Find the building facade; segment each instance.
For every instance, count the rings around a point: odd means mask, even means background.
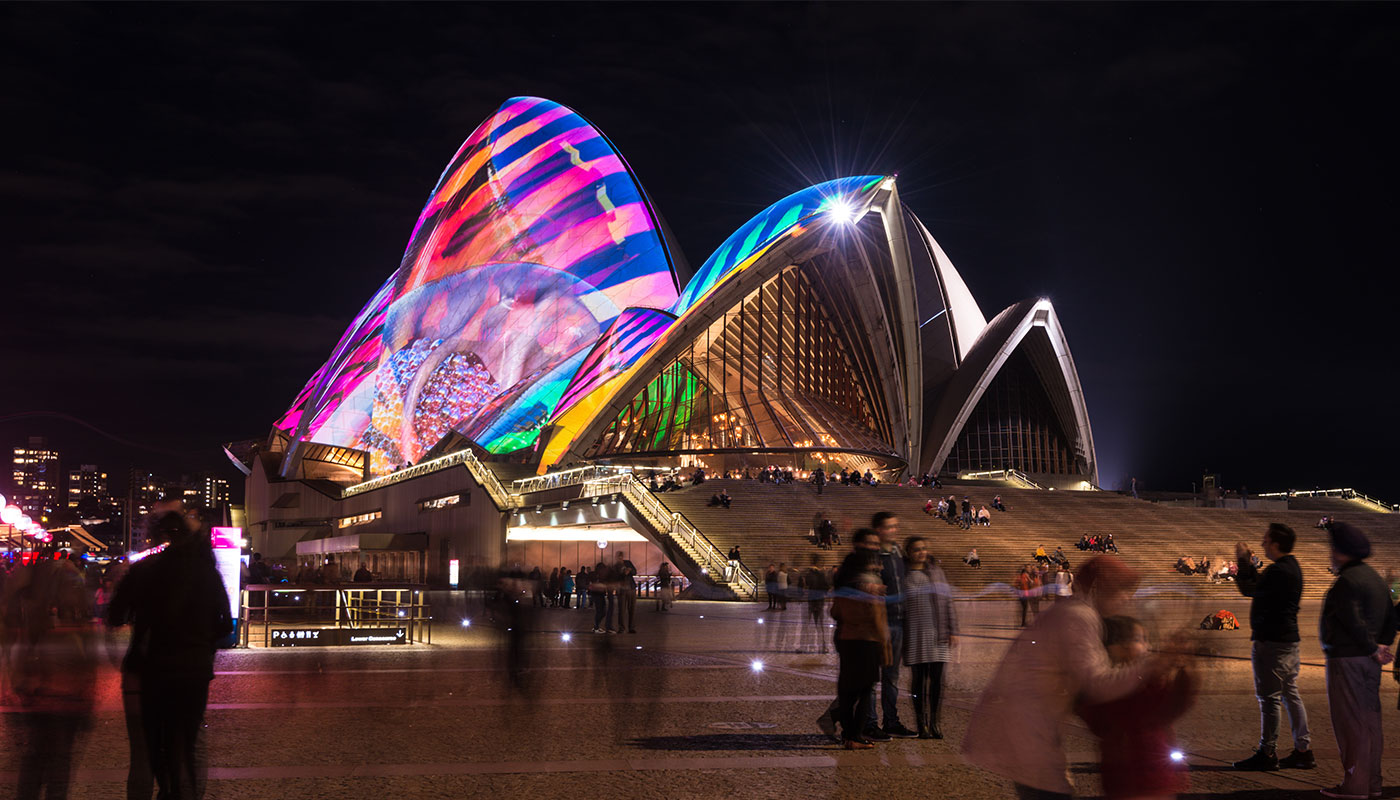
[[[29,437],[26,445],[12,448],[12,478],[16,495],[11,501],[34,520],[42,522],[47,521],[63,504],[61,459],[58,452],[49,447],[44,437]]]
[[[505,476],[547,474],[573,465],[700,466],[716,471],[766,466],[870,470],[886,478],[1000,468],[1097,484],[1097,467],[1088,413],[1063,329],[1048,299],[1028,298],[987,319],[947,254],[901,198],[894,175],[852,176],[807,187],[772,204],[736,230],[693,272],[634,174],[607,138],[577,113],[550,100],[510,99],[470,135],[448,165],[420,215],[398,269],[379,287],[264,442],[230,448],[249,476],[247,508],[255,540],[278,556],[367,542],[366,535],[423,535],[423,577],[432,581],[448,552],[467,559],[499,559],[514,516],[498,503],[485,515],[480,482],[453,468],[436,485],[393,482],[365,492],[347,490],[468,449]],[[455,492],[474,499],[464,507],[426,510],[419,504]]]

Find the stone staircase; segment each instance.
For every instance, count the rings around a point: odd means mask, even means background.
[[[1233,559],[1234,542],[1244,539],[1259,553],[1258,543],[1270,521],[1284,522],[1298,533],[1297,555],[1305,575],[1305,597],[1319,598],[1331,583],[1326,533],[1314,527],[1320,515],[1317,510],[1262,511],[1172,507],[1136,500],[1113,492],[1082,492],[1024,489],[999,481],[949,481],[940,494],[968,495],[976,508],[1000,494],[1009,512],[992,512],[993,525],[965,531],[922,513],[924,502],[936,492],[920,488],[827,486],[822,496],[809,484],[773,485],[751,480],[712,479],[699,486],[655,495],[661,502],[693,523],[718,550],[726,552],[735,544],[741,545],[745,563],[760,579],[768,563],[787,562],[788,568],[837,564],[849,549],[850,531],[869,525],[872,514],[886,510],[899,514],[901,538],[918,533],[929,538],[932,551],[942,559],[949,578],[966,596],[1004,591],[1023,564],[1029,563],[1036,546],[1063,547],[1072,565],[1092,556],[1073,548],[1081,534],[1113,534],[1124,560],[1144,574],[1144,588],[1210,598],[1239,598],[1232,583],[1213,584],[1201,576],[1182,576],[1173,569],[1178,556],[1209,557],[1217,563]],[[1326,511],[1359,527],[1371,536],[1375,552],[1370,562],[1383,574],[1389,567],[1400,567],[1400,515],[1374,513],[1354,504]],[[821,510],[834,521],[846,544],[830,551],[817,549],[808,539],[814,516]],[[724,487],[734,499],[730,509],[707,506],[709,498]],[[973,546],[977,547],[983,568],[974,571],[960,561]]]

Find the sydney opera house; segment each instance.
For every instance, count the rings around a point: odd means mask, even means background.
[[[891,479],[1008,468],[1062,482],[1097,482],[1094,445],[1085,402],[1063,328],[1049,300],[1033,298],[1009,306],[988,320],[943,249],[901,198],[893,175],[852,176],[804,188],[770,205],[742,225],[693,270],[639,180],[604,134],[569,108],[541,98],[509,99],[472,133],[447,165],[413,227],[401,263],[372,296],[266,438],[236,453],[249,477],[247,507],[254,546],[277,558],[386,559],[382,574],[446,584],[448,566],[498,564],[513,531],[584,525],[574,536],[591,545],[601,525],[623,528],[616,540],[666,545],[636,522],[642,510],[618,490],[576,515],[541,490],[648,467],[705,466],[711,473],[776,464],[802,470],[853,468]]]

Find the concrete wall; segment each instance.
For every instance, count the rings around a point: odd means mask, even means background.
[[[449,559],[458,559],[464,577],[476,569],[498,567],[505,556],[505,519],[484,489],[477,485],[465,467],[447,469],[340,500],[303,481],[282,481],[268,475],[261,463],[255,463],[246,491],[249,536],[253,549],[273,561],[293,565],[296,560],[296,543],[304,539],[361,534],[426,534],[427,542],[423,555],[423,580],[432,585],[446,585]],[[419,502],[456,493],[464,494],[462,502],[439,510],[422,510]],[[338,519],[379,511],[380,517],[362,524],[339,528]]]

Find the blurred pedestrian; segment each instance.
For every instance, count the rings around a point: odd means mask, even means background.
[[[1383,733],[1379,693],[1381,667],[1394,659],[1390,647],[1396,636],[1396,623],[1386,583],[1364,560],[1371,554],[1371,544],[1364,533],[1348,523],[1337,521],[1329,527],[1332,565],[1338,576],[1325,597],[1320,626],[1329,708],[1343,769],[1342,784],[1320,792],[1333,798],[1360,798],[1379,797],[1382,789],[1381,759],[1383,752]]]
[[[1140,576],[1115,556],[1096,556],[1080,567],[1074,596],[1051,607],[1019,634],[975,706],[961,750],[970,763],[1014,781],[1020,799],[1069,798],[1072,791],[1060,729],[1071,713],[1076,700],[1090,704],[1114,701],[1139,689],[1145,681],[1167,671],[1164,660],[1150,656],[1142,665],[1112,666],[1105,646],[1103,618],[1120,613],[1134,593]]]
[[[882,732],[887,736],[898,738],[915,738],[918,734],[903,724],[898,717],[898,689],[900,670],[899,656],[903,653],[903,624],[905,561],[897,546],[898,518],[894,513],[886,511],[873,514],[872,525],[881,540],[878,554],[881,564],[881,578],[885,589],[883,593],[890,646],[895,656],[882,666],[880,685],[881,698],[880,703],[883,716]],[[870,727],[877,727],[873,706],[869,718]]]
[[[662,612],[668,612],[674,599],[672,583],[673,576],[668,562],[663,561],[656,574],[656,610]]]
[[[1183,766],[1171,758],[1175,745],[1173,725],[1194,703],[1198,682],[1186,659],[1179,659],[1174,669],[1123,698],[1105,703],[1081,705],[1077,711],[1099,740],[1101,757],[1100,772],[1105,798],[1112,800],[1173,797],[1187,788]],[[1119,668],[1143,661],[1149,650],[1146,628],[1137,620],[1124,615],[1105,619],[1105,643],[1112,663]]]
[[[914,535],[906,540],[904,551],[907,565],[905,589],[903,660],[911,669],[911,700],[914,706],[917,733],[920,739],[942,739],[939,717],[945,666],[951,659],[952,650],[956,643],[957,628],[951,588],[941,567],[929,554],[926,539]]]
[[[16,607],[18,624],[12,678],[20,712],[18,720],[25,731],[19,751],[19,770],[16,797],[24,800],[67,797],[74,761],[80,753],[82,740],[92,724],[96,679],[96,650],[89,605],[81,580],[66,559],[55,560],[48,550],[14,575],[7,590],[8,602]]]
[[[891,646],[886,619],[886,607],[883,601],[884,584],[880,576],[879,535],[867,528],[853,534],[855,550],[848,555],[838,571],[831,615],[836,622],[835,642],[840,661],[837,685],[837,717],[841,724],[842,743],[846,750],[871,749],[874,742],[864,735],[873,707],[874,687],[880,676],[880,668],[892,661]]]
[[[637,633],[635,619],[637,589],[635,580],[638,570],[634,563],[627,559],[623,551],[618,550],[614,567],[614,581],[617,585],[617,599],[618,609],[617,632],[621,634],[625,630],[632,634]]]

